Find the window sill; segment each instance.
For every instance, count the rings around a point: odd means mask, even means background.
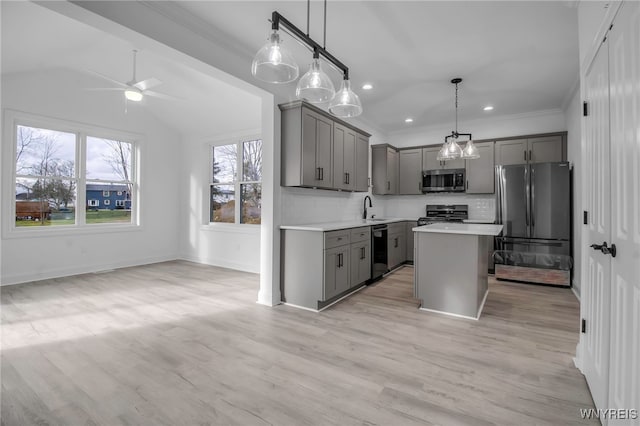
[[[44,229],[30,229],[28,228],[22,229],[15,227],[8,230],[3,233],[3,238],[8,239],[40,238],[53,237],[63,237],[101,234],[103,233],[136,232],[142,231],[142,226],[130,224],[101,224],[99,225],[67,226],[51,227]]]
[[[260,231],[261,225],[253,224],[241,224],[219,223],[211,223],[203,225],[199,228],[203,231],[214,232],[235,233],[259,235]]]

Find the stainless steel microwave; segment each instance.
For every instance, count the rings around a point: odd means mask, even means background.
[[[429,170],[423,171],[422,188],[423,192],[465,192],[465,169],[438,169],[436,170]]]

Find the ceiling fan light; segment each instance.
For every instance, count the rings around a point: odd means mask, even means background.
[[[476,159],[480,157],[480,155],[478,149],[473,142],[474,141],[470,139],[466,144],[463,150],[462,151],[462,158],[469,159]]]
[[[359,98],[351,89],[350,80],[343,80],[340,88],[331,101],[328,108],[331,113],[336,116],[345,118],[359,116],[362,112],[362,106]]]
[[[143,95],[142,92],[136,89],[129,89],[125,90],[124,94],[127,100],[135,102],[139,102],[143,99]]]
[[[318,58],[314,58],[309,70],[299,79],[296,89],[296,97],[299,99],[304,99],[312,103],[320,103],[330,101],[335,95],[335,89],[331,80],[327,74],[323,72],[320,66],[320,62]]]
[[[270,36],[269,40],[256,54],[252,63],[252,75],[259,80],[270,83],[282,84],[291,82],[298,78],[299,72],[299,68],[290,51],[283,47],[277,29]]]

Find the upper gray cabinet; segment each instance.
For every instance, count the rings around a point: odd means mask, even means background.
[[[399,194],[404,195],[409,195],[422,194],[422,149],[418,148],[414,149],[404,150],[399,151]]]
[[[398,166],[399,156],[397,151],[393,148],[385,144],[381,145],[375,145],[371,147],[372,153],[372,172],[373,194],[380,195],[387,195],[398,194]]]
[[[422,151],[423,159],[422,157],[423,166],[423,170],[451,169],[461,169],[465,168],[465,160],[461,159],[449,160],[445,161],[436,159],[440,150],[441,146],[436,146],[432,147],[423,148]]]
[[[356,175],[355,171],[356,159],[356,131],[334,122],[333,130],[334,132],[333,142],[334,140],[333,151],[333,181],[335,189],[351,190],[352,192],[355,188]]]
[[[495,192],[494,161],[494,142],[484,142],[475,144],[480,154],[480,158],[470,160],[466,160],[466,193],[487,194]]]
[[[298,101],[279,105],[282,112],[282,156],[281,185],[286,186],[295,186],[352,191],[367,191],[369,152],[368,141],[369,135],[315,107],[303,101]]]
[[[497,141],[495,144],[495,161],[497,165],[504,165],[534,163],[545,162],[557,162],[566,161],[566,140],[564,134],[557,135],[543,136],[539,137]]]

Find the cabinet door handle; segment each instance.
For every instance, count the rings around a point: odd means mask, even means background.
[[[390,181],[388,181],[387,184],[387,190],[390,190]]]
[[[467,179],[466,184],[466,189],[467,191],[469,186],[469,182]]]
[[[398,246],[398,240],[397,236],[394,240],[394,248],[397,248]]]
[[[320,168],[320,180],[324,180],[324,175],[323,168]]]
[[[339,268],[340,266],[340,254],[337,254],[336,257],[336,268]]]
[[[526,163],[527,159],[527,152],[525,149],[524,154],[524,160]]]
[[[533,151],[529,150],[529,160],[531,163],[532,159],[532,152]]]
[[[365,247],[361,247],[361,255],[360,259],[362,260],[365,259],[366,255],[365,257]]]

